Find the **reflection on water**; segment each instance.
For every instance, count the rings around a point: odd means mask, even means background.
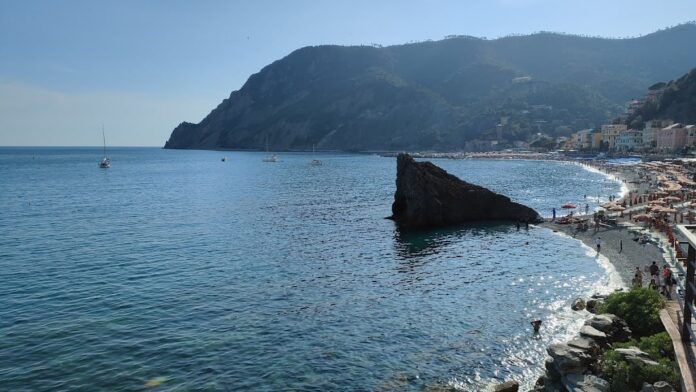
[[[426,256],[436,253],[442,248],[447,248],[456,243],[472,236],[497,236],[506,234],[516,230],[516,226],[506,222],[474,222],[466,224],[442,228],[413,230],[404,230],[396,227],[394,231],[394,248],[398,256],[404,259],[415,258]],[[482,244],[483,248],[488,244]]]

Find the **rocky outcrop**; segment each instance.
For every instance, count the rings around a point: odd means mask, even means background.
[[[407,154],[399,154],[397,158],[397,169],[396,190],[392,207],[392,217],[401,228],[428,228],[452,225],[475,221],[497,220],[502,221],[519,221],[535,223],[543,220],[538,213],[529,207],[513,202],[507,197],[493,192],[487,189],[461,180],[429,162],[417,162]]]
[[[493,392],[517,392],[519,389],[519,382],[515,381],[508,381],[497,385],[493,387]]]
[[[556,392],[555,391],[601,392],[610,390],[610,383],[598,376],[598,362],[603,348],[608,348],[613,342],[622,342],[629,339],[631,332],[623,320],[613,314],[601,314],[586,320],[580,331],[580,336],[564,344],[553,344],[546,349],[549,356],[545,364],[546,371],[544,376],[540,377],[535,386],[534,391]],[[644,363],[650,360],[638,349],[625,349],[619,354]]]

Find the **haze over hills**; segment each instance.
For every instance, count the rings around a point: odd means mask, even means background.
[[[688,50],[696,40],[696,25],[689,23],[641,37],[628,39],[608,39],[545,33],[488,40],[463,36],[443,40],[385,47],[357,46],[321,46],[301,48],[252,75],[240,90],[234,92],[198,124],[184,122],[174,130],[164,148],[229,149],[264,149],[267,140],[273,150],[309,150],[314,143],[319,150],[452,150],[476,148],[476,141],[498,139],[503,146],[515,140],[527,140],[538,131],[557,135],[600,124],[622,112],[624,101],[642,95],[653,82],[677,78],[696,65],[696,51]]]

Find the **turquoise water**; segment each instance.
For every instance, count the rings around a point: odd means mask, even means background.
[[[515,378],[532,383],[542,370],[545,344],[574,334],[582,320],[567,309],[571,299],[607,284],[607,272],[576,241],[537,227],[519,231],[506,224],[480,224],[425,233],[400,233],[387,217],[395,188],[395,159],[361,155],[318,155],[324,166],[309,166],[310,154],[282,154],[278,163],[261,163],[262,153],[112,149],[112,169],[98,170],[99,150],[85,148],[1,149],[0,154],[0,365],[0,389],[16,391],[83,390],[144,390],[148,381],[155,391],[213,390],[418,390],[443,383],[474,391],[495,380]],[[434,161],[459,177],[504,193],[549,215],[551,207],[570,201],[584,204],[583,195],[607,195],[619,192],[619,185],[576,165],[534,161]],[[533,337],[528,326],[532,318],[544,318],[542,334]]]

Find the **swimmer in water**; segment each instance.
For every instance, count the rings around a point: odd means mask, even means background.
[[[531,324],[533,327],[535,333],[538,333],[542,322],[541,320],[535,320],[531,322]]]

